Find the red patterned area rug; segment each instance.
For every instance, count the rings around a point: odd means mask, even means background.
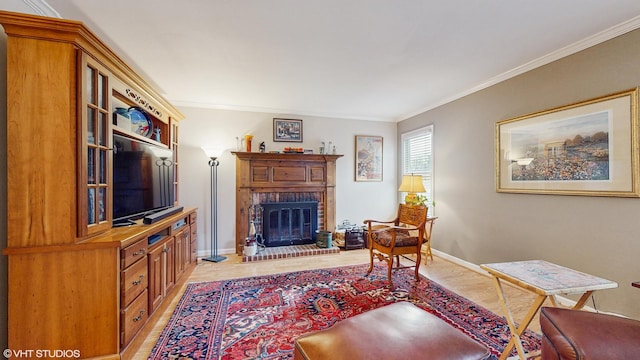
[[[386,286],[386,266],[377,265],[371,275],[365,277],[368,264],[218,281],[188,284],[186,291],[151,352],[149,359],[293,359],[294,340],[305,333],[326,328],[343,319],[398,301],[408,301],[439,317],[490,349],[493,359],[497,358],[509,340],[509,330],[505,319],[424,277],[417,284],[412,269],[395,270],[393,280],[396,287],[392,292]],[[528,330],[522,337],[524,350],[533,351],[540,349],[540,336]]]

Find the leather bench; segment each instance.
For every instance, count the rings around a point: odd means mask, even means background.
[[[309,360],[326,359],[337,360],[378,359],[428,359],[432,360],[473,359],[487,359],[490,355],[488,349],[437,317],[408,302],[399,302],[366,312],[341,321],[327,329],[303,335],[295,341],[294,360]]]
[[[542,347],[541,352],[542,360],[589,359],[640,359],[640,321],[616,316],[586,311],[547,307],[543,307],[540,314],[540,322],[542,334]]]

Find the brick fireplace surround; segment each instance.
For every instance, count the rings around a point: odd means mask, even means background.
[[[318,230],[332,230],[335,228],[335,202],[336,160],[343,155],[300,154],[280,153],[262,153],[232,152],[236,157],[236,253],[241,256],[245,238],[249,234],[248,217],[248,211],[251,206],[266,202],[293,201],[318,201]]]

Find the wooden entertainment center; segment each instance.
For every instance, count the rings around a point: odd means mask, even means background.
[[[7,59],[0,62],[6,71],[6,119],[7,151],[7,246],[2,253],[8,257],[8,343],[11,350],[41,349],[78,351],[81,358],[119,359],[131,357],[146,336],[138,336],[150,317],[158,317],[196,265],[196,239],[197,209],[185,208],[149,224],[139,220],[130,226],[113,227],[113,135],[117,134],[172,151],[170,165],[177,178],[170,185],[175,193],[173,206],[178,206],[178,131],[183,115],[87,28],[79,22],[0,11],[0,53]],[[138,107],[148,114],[149,126],[160,131],[154,134],[142,134],[114,123],[117,107]]]

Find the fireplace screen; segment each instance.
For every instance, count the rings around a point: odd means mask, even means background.
[[[260,204],[263,208],[263,234],[265,246],[269,247],[280,246],[308,244],[315,243],[315,238],[318,220],[317,210],[319,202],[313,201],[308,202],[282,202],[264,203]]]

